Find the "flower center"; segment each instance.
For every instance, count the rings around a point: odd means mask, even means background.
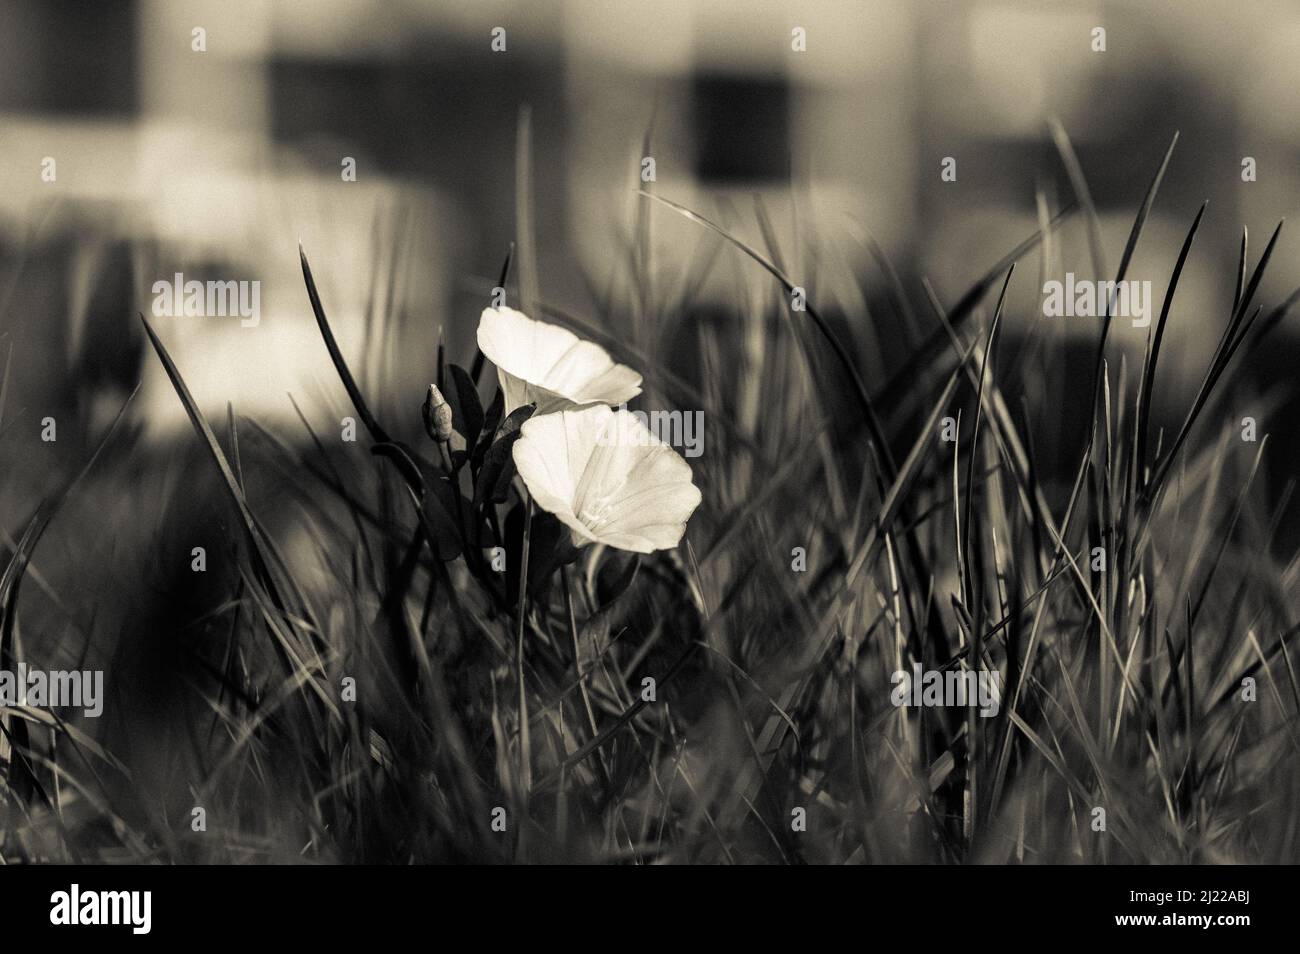
[[[597,532],[610,522],[614,516],[612,507],[608,498],[584,501],[578,516],[580,521],[593,533]]]

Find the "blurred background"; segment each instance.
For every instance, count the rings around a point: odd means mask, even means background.
[[[229,589],[188,572],[190,546],[229,547],[220,489],[136,316],[146,313],[214,427],[232,410],[296,448],[310,444],[289,396],[327,437],[351,411],[312,318],[297,255],[302,242],[343,352],[392,431],[413,435],[441,337],[450,362],[472,362],[475,326],[513,242],[536,249],[512,271],[535,274],[543,301],[634,347],[680,340],[682,376],[744,375],[701,365],[692,340],[706,333],[762,359],[786,313],[772,278],[705,228],[637,195],[640,188],[702,213],[754,247],[771,251],[848,341],[874,395],[938,324],[924,297],[924,279],[946,307],[1074,196],[1047,124],[1058,118],[1073,142],[1098,211],[1109,269],[1115,269],[1141,200],[1176,130],[1181,137],[1127,277],[1152,283],[1155,314],[1196,209],[1210,203],[1180,285],[1161,359],[1154,425],[1180,424],[1230,313],[1243,226],[1249,229],[1250,267],[1300,194],[1300,5],[1291,0],[1122,0],[654,0],[0,0],[0,533],[10,551],[40,498],[75,469],[138,382],[117,467],[102,466],[41,545],[25,601],[47,615],[25,635],[50,641],[50,665],[110,657],[145,702],[130,717],[175,722],[177,633],[227,598]],[[1098,321],[1042,318],[1042,279],[1093,275],[1083,217],[1075,215],[1016,268],[1000,347],[1013,356],[1031,339],[1046,373],[1021,385],[1044,483],[1068,489],[1087,412]],[[1297,322],[1288,319],[1244,369],[1210,437],[1250,414],[1273,439],[1260,494],[1283,508],[1281,542],[1296,539],[1296,508],[1284,491],[1295,470]],[[154,316],[152,285],[180,273],[188,280],[260,281],[260,319]],[[1300,283],[1300,241],[1284,229],[1256,301],[1270,309]],[[284,518],[293,480],[271,468],[248,468],[249,497],[270,522]],[[175,763],[164,749],[132,763],[141,793],[174,786]],[[1148,332],[1118,320],[1111,339],[1133,382]],[[628,278],[640,269],[654,288],[691,288],[689,311],[664,328],[665,303]],[[900,443],[916,411],[902,394],[883,408]],[[90,631],[120,636],[88,647],[63,635]],[[733,410],[743,431],[769,395]],[[649,239],[648,261],[632,252],[639,233]],[[130,761],[130,725],[114,750]],[[954,182],[940,178],[947,158],[956,160]],[[58,440],[40,439],[52,417]]]
[[[771,277],[699,225],[635,195],[640,187],[700,212],[759,249],[775,241],[792,276],[852,343],[870,390],[877,395],[921,338],[938,328],[921,283],[928,280],[945,306],[1074,196],[1046,125],[1055,116],[1072,138],[1099,214],[1108,267],[1114,269],[1143,195],[1175,131],[1182,135],[1128,276],[1152,282],[1154,314],[1195,210],[1210,201],[1164,342],[1154,424],[1180,424],[1230,311],[1242,227],[1250,229],[1250,266],[1300,193],[1300,117],[1293,108],[1300,48],[1300,7],[1291,2],[1001,2],[986,0],[665,0],[649,5],[619,0],[240,0],[2,0],[0,14],[0,345],[5,499],[32,503],[57,473],[78,465],[130,390],[143,382],[129,417],[159,458],[194,443],[183,409],[148,347],[135,314],[151,313],[155,280],[260,281],[261,320],[252,328],[231,317],[151,317],[204,412],[219,419],[229,406],[299,445],[308,442],[288,395],[325,431],[350,411],[313,322],[296,253],[302,242],[347,359],[397,430],[411,429],[442,335],[449,360],[470,364],[476,323],[511,245],[527,231],[542,300],[636,346],[677,342],[684,374],[698,379],[696,336],[709,331],[762,352],[782,318]],[[1048,262],[1033,251],[1011,283],[1003,337],[1010,355],[1029,337],[1052,374],[1025,385],[1045,479],[1071,480],[1076,462],[1061,429],[1086,412],[1097,320],[1041,319],[1043,278],[1093,277],[1082,215],[1054,233]],[[1291,319],[1239,376],[1233,416],[1256,415],[1261,433],[1285,431],[1300,409],[1288,388],[1300,344]],[[1271,307],[1300,282],[1300,245],[1284,230],[1257,300]],[[627,277],[638,265],[662,289],[692,284],[690,315],[665,329],[666,300],[643,302]],[[1132,369],[1139,365],[1147,331],[1118,320],[1110,340]],[[526,125],[531,223],[517,216],[520,129]],[[1295,470],[1295,457],[1280,445],[1265,463],[1275,492]],[[870,241],[883,248],[914,317],[906,322]],[[643,226],[653,258],[637,264],[631,249]],[[37,441],[47,416],[58,421],[58,442]],[[893,393],[895,426],[917,409]],[[955,159],[956,181],[940,179],[945,158]],[[654,158],[654,181],[642,180],[645,157]]]
[[[632,224],[644,143],[657,164],[653,189],[755,239],[752,198],[760,195],[779,235],[822,243],[817,272],[805,282],[821,305],[877,303],[884,282],[861,241],[869,233],[886,251],[915,299],[926,275],[946,303],[1036,227],[1035,189],[1057,210],[1071,197],[1044,123],[1057,116],[1073,139],[1101,216],[1112,268],[1143,193],[1175,129],[1183,135],[1133,268],[1160,291],[1198,203],[1211,205],[1180,293],[1182,333],[1170,340],[1167,371],[1196,378],[1229,306],[1241,226],[1251,227],[1255,251],[1300,195],[1300,118],[1293,109],[1300,8],[1290,2],[964,2],[960,0],[662,0],[651,5],[603,0],[456,3],[433,0],[5,0],[0,7],[0,321],[14,356],[5,424],[145,381],[141,404],[152,433],[178,432],[184,419],[155,362],[145,360],[134,312],[148,309],[152,281],[172,277],[261,280],[263,320],[256,329],[217,319],[161,319],[157,326],[201,403],[261,417],[293,415],[284,393],[332,389],[299,274],[295,245],[302,240],[349,357],[362,358],[362,318],[376,295],[388,370],[418,391],[442,327],[453,356],[467,362],[475,320],[515,234],[515,156],[520,107],[530,107],[538,277],[546,300],[591,313],[621,262],[610,259]],[[704,245],[698,228],[656,209],[654,234],[664,271],[685,270]],[[1262,300],[1272,302],[1300,278],[1296,248],[1285,233]],[[888,326],[856,317],[853,330],[867,368],[888,352]],[[1088,271],[1081,226],[1061,234],[1063,258],[1080,275]],[[1034,314],[1037,265],[1013,286],[1013,313]],[[1048,333],[1091,337],[1092,324],[1063,322]],[[957,159],[957,181],[939,181],[943,157]],[[1257,160],[1258,181],[1241,181],[1245,156]],[[1146,332],[1116,327],[1117,337],[1140,346]],[[344,157],[356,159],[356,182],[342,178]],[[506,50],[493,50],[493,28],[503,27]],[[792,49],[794,29],[805,30],[806,51]],[[1096,26],[1105,28],[1105,52],[1093,50]],[[46,157],[56,160],[56,180],[42,178]]]

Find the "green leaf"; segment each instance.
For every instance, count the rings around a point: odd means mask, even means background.
[[[498,387],[486,413],[479,442],[474,446],[471,461],[471,468],[476,475],[481,468],[484,458],[492,443],[497,429],[501,422],[504,410],[504,392]]]
[[[641,563],[640,556],[634,554],[620,564],[616,559],[607,559],[601,568],[596,579],[597,600],[599,611],[603,611],[611,605],[630,588]]]
[[[468,373],[456,364],[448,365],[451,381],[451,386],[446,397],[453,411],[453,426],[464,438],[467,450],[472,449],[478,440],[484,424],[484,415],[477,389]]]
[[[439,475],[426,483],[426,491],[421,505],[435,538],[430,542],[443,562],[455,559],[461,554],[463,547],[462,534],[459,522],[460,509],[469,505],[445,476]]]
[[[514,442],[518,439],[522,425],[532,415],[534,405],[527,405],[512,412],[499,428],[497,438],[487,452],[475,483],[474,507],[476,511],[485,502],[500,503],[505,501],[515,470],[512,453]]]

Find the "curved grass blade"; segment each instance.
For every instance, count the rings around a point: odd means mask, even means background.
[[[301,266],[312,309],[331,360],[353,405],[375,443],[386,443],[392,440],[378,423],[365,401],[341,353],[326,317],[305,252],[300,242],[299,249]]]

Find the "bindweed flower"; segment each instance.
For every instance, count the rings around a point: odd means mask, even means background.
[[[524,425],[512,451],[516,467],[537,506],[553,514],[570,529],[574,547],[597,542],[639,554],[675,547],[683,536],[688,519],[701,501],[701,491],[693,484],[690,466],[668,445],[654,437],[630,412],[599,405],[531,417]]]
[[[450,406],[436,385],[430,384],[422,410],[422,415],[425,428],[430,438],[437,442],[442,443],[449,441],[452,433],[453,414]]]
[[[504,394],[505,414],[529,403],[536,404],[535,416],[563,409],[594,404],[621,404],[640,394],[642,377],[632,369],[617,363],[598,345],[581,339],[562,327],[529,318],[521,312],[503,306],[483,310],[477,332],[478,348],[497,366],[499,382]]]

